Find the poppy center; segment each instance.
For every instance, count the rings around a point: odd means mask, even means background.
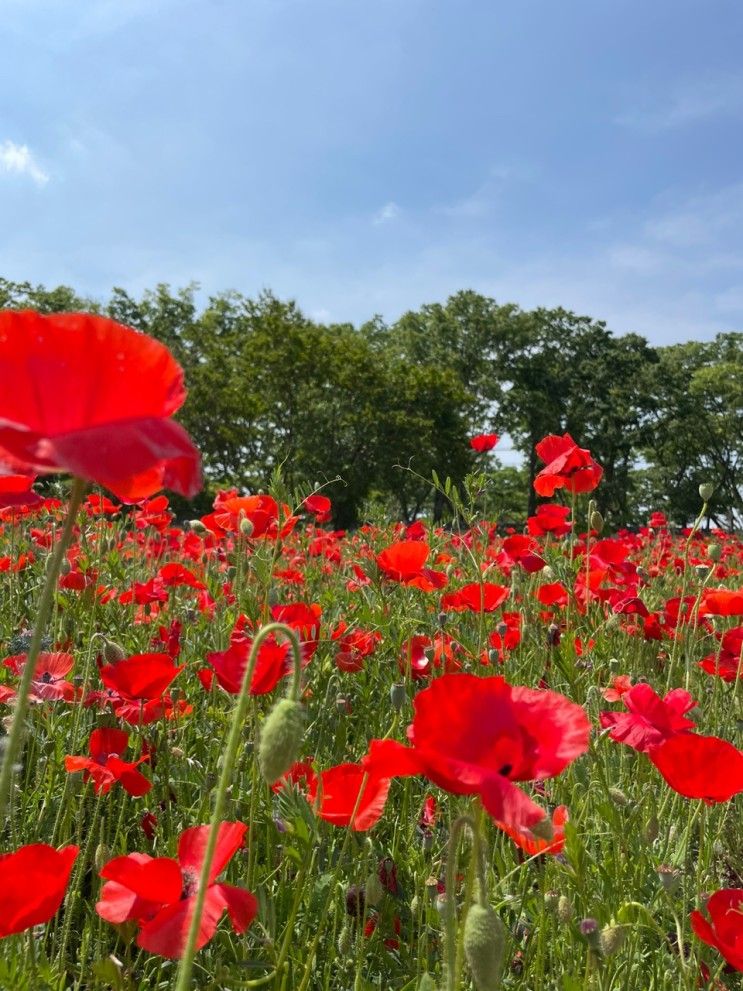
[[[502,776],[508,776],[511,772],[513,768],[511,763],[505,763],[500,769],[498,773]]]
[[[52,676],[48,671],[43,673],[40,680],[44,683],[51,683],[53,679],[52,680]]]

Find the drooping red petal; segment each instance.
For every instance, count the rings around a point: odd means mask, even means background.
[[[215,852],[209,875],[210,885],[222,871],[236,852],[243,844],[247,826],[241,822],[224,822],[219,824],[219,829]],[[181,834],[178,849],[178,860],[182,868],[191,871],[198,879],[202,868],[210,826],[193,826]]]

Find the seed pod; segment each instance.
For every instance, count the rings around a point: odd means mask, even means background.
[[[472,976],[474,985],[477,991],[496,991],[500,988],[505,946],[505,932],[502,922],[492,907],[475,904],[469,907],[465,921],[463,942],[465,954]]]
[[[259,763],[264,780],[269,784],[273,784],[285,774],[296,760],[302,743],[304,728],[304,712],[300,704],[290,699],[281,699],[274,706],[262,724],[258,752]]]
[[[718,543],[712,542],[707,547],[707,555],[711,561],[715,562],[715,563],[719,561],[721,557],[722,549]]]
[[[715,490],[714,483],[706,482],[700,484],[698,489],[700,497],[704,503],[708,503],[710,500]]]

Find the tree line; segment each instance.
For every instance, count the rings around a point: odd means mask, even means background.
[[[518,522],[535,510],[534,475],[541,469],[533,447],[545,434],[568,432],[602,464],[605,475],[597,496],[603,514],[614,527],[643,522],[651,510],[663,510],[674,524],[687,524],[699,510],[698,484],[713,483],[712,520],[731,529],[743,520],[743,332],[720,333],[712,340],[653,347],[639,334],[614,335],[603,322],[560,309],[525,310],[469,291],[458,292],[443,303],[427,304],[390,324],[377,317],[360,326],[320,323],[305,316],[293,301],[281,301],[267,291],[252,299],[236,292],[220,293],[199,304],[195,285],[175,291],[163,283],[137,297],[117,287],[106,301],[86,299],[64,285],[53,289],[0,279],[0,307],[51,312],[85,310],[102,313],[167,343],[184,369],[190,394],[179,418],[202,451],[208,485],[196,509],[206,508],[216,487],[265,488],[278,465],[289,487],[342,478],[330,487],[335,525],[346,527],[383,513],[411,521],[422,513],[445,517],[448,501],[431,484],[432,471],[460,486],[475,470],[484,474],[477,486],[484,513]],[[503,467],[496,454],[478,455],[468,446],[471,435],[489,431],[508,434],[523,457],[522,468]]]

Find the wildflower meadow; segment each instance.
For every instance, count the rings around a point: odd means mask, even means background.
[[[568,432],[547,433],[535,446],[534,510],[522,527],[481,515],[493,432],[470,437],[478,468],[458,483],[434,473],[427,481],[447,513],[404,523],[378,518],[346,530],[332,529],[332,506],[343,481],[290,486],[279,468],[264,492],[217,488],[210,511],[190,516],[183,506],[203,488],[199,452],[177,416],[186,396],[183,373],[165,344],[100,315],[0,312],[0,437],[1,707],[0,988],[18,990],[266,989],[276,991],[689,991],[739,988],[743,962],[743,847],[740,824],[743,783],[743,539],[710,524],[716,479],[699,477],[698,515],[692,526],[676,528],[657,510],[641,526],[609,532],[602,517],[603,465]]]

